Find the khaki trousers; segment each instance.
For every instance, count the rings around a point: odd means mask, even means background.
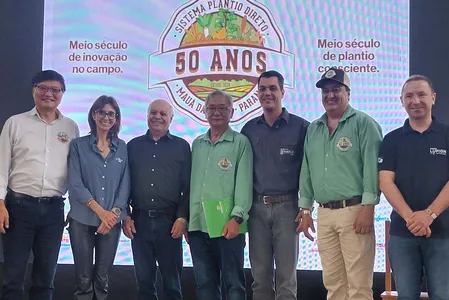
[[[324,285],[328,291],[327,300],[373,300],[372,286],[373,282],[373,273],[375,254],[375,236],[374,232],[364,235],[355,233],[353,225],[361,208],[361,204],[353,206],[334,210],[319,207],[318,211],[317,242],[323,270],[323,279]]]

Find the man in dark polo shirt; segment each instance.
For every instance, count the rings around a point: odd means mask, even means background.
[[[386,135],[380,149],[378,163],[379,167],[380,189],[394,209],[391,216],[390,239],[388,245],[389,255],[399,299],[419,299],[423,274],[425,273],[429,297],[433,300],[449,300],[449,212],[447,208],[449,204],[449,158],[447,154],[449,147],[449,128],[432,116],[432,109],[436,96],[431,81],[426,77],[419,75],[413,75],[404,82],[401,94],[401,101],[409,117],[402,126]]]
[[[149,129],[145,135],[135,138],[128,143],[128,151],[131,185],[130,204],[132,211],[130,215],[123,223],[123,233],[132,240],[132,246],[138,293],[137,299],[157,299],[155,286],[156,276],[156,260],[159,267],[166,296],[171,300],[178,300],[183,299],[181,289],[182,253],[182,235],[186,231],[189,203],[189,192],[191,161],[190,145],[183,139],[169,133],[169,126],[173,118],[173,107],[164,100],[155,100],[149,105],[147,117]]]
[[[253,292],[253,299],[260,300],[297,300],[297,284],[296,273],[299,245],[295,222],[298,212],[298,184],[303,154],[303,146],[308,124],[306,120],[289,113],[282,105],[284,79],[282,75],[276,71],[268,71],[261,74],[258,81],[258,95],[264,114],[251,120],[240,131],[250,139],[254,156],[254,200],[248,223],[249,237],[249,250],[252,274],[254,279],[252,286]],[[276,265],[276,272],[274,281],[274,261]]]

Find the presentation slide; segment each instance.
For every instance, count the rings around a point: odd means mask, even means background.
[[[65,76],[67,87],[60,110],[77,122],[83,135],[88,133],[87,113],[95,99],[104,94],[115,97],[121,106],[123,127],[120,136],[126,141],[147,132],[146,113],[148,105],[154,99],[163,98],[170,102],[176,110],[170,131],[190,142],[208,129],[204,113],[204,99],[213,90],[223,90],[233,96],[235,113],[230,125],[237,131],[250,119],[262,114],[257,95],[257,79],[263,71],[275,69],[285,76],[285,94],[283,105],[291,112],[311,121],[324,114],[320,90],[314,86],[321,74],[331,67],[343,68],[349,74],[351,81],[351,105],[369,114],[381,124],[384,134],[402,125],[406,116],[399,99],[402,84],[409,74],[409,0],[384,1],[366,0],[355,1],[309,0],[133,0],[125,1],[75,0],[47,0],[45,4],[43,69],[55,69]],[[384,221],[389,218],[391,208],[383,198],[376,210],[376,225],[377,251],[375,271],[384,272]],[[317,241],[311,242],[300,235],[298,270],[321,270]],[[116,265],[133,265],[130,242],[123,234],[115,261]],[[73,264],[69,236],[65,231],[59,259],[60,264]],[[188,244],[184,242],[184,266],[192,266]],[[247,248],[245,254],[245,267],[250,267]],[[66,211],[70,208],[67,200]]]

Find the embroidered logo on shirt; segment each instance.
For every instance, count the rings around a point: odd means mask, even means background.
[[[433,155],[441,155],[446,156],[446,149],[430,148],[430,154]]]
[[[295,152],[295,150],[287,148],[280,148],[280,155],[287,155],[294,156]]]
[[[349,138],[347,137],[341,137],[338,141],[336,147],[341,151],[345,151],[345,152],[349,150],[352,145],[352,144]]]
[[[122,163],[123,159],[122,159],[118,157],[115,159],[120,163]]]
[[[226,157],[224,157],[219,160],[218,165],[222,170],[226,171],[232,168],[232,163],[230,159]]]
[[[62,143],[66,143],[69,142],[69,137],[66,133],[62,132],[58,132],[60,133],[57,133],[57,137],[58,141]]]
[[[378,163],[383,163],[383,158],[381,157],[378,158]]]

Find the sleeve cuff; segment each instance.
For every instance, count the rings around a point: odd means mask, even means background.
[[[298,206],[299,208],[310,209],[308,210],[312,209],[313,203],[313,199],[302,197],[300,197],[298,201]]]
[[[362,196],[362,205],[376,205],[379,203],[380,199],[380,197],[376,194],[364,192]]]
[[[248,217],[248,212],[245,212],[245,211],[242,207],[238,206],[234,206],[234,207],[231,213],[231,216],[236,216],[241,217],[246,221],[248,220],[249,216]]]
[[[0,199],[6,200],[5,199],[7,192],[3,190],[0,192]]]

